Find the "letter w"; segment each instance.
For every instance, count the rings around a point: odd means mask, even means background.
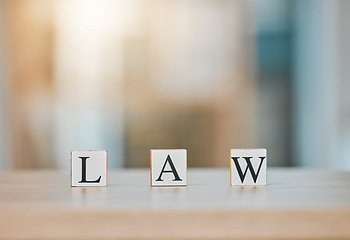
[[[248,167],[251,174],[255,184],[256,182],[258,177],[263,161],[266,158],[264,157],[258,157],[261,159],[260,164],[256,173],[255,172],[251,162],[251,158],[253,157],[243,157],[246,161],[247,162],[247,166],[244,172],[245,173],[243,173],[239,163],[238,160],[239,157],[231,157],[234,162],[239,175],[242,183],[243,183],[248,169]]]

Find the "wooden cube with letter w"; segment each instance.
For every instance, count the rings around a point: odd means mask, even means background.
[[[267,157],[267,153],[266,149],[231,149],[230,172],[230,182],[231,186],[254,185],[266,185],[266,175]]]

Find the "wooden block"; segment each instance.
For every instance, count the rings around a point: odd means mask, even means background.
[[[267,153],[266,149],[231,149],[230,172],[230,182],[231,186],[254,185],[266,185],[266,179]]]
[[[83,187],[92,186],[107,186],[107,150],[93,150],[89,151],[71,151],[71,186],[85,186]]]
[[[151,182],[151,186],[187,186],[187,150],[183,149],[173,149],[171,150],[150,150],[150,168]]]

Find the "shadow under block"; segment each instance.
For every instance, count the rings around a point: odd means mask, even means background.
[[[266,185],[266,178],[267,156],[267,149],[231,149],[230,168],[230,186],[259,185]]]
[[[150,168],[151,182],[151,186],[187,186],[187,150],[183,149],[179,149],[165,150],[150,150]]]
[[[86,187],[89,186],[107,186],[107,150],[93,150],[89,151],[71,151],[71,187],[80,186]]]

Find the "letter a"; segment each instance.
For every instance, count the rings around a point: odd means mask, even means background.
[[[150,149],[150,182],[152,187],[161,186],[187,186],[187,149]]]
[[[161,172],[157,180],[155,181],[164,181],[161,178],[163,173],[173,173],[173,174],[175,178],[173,181],[182,181],[179,176],[172,161],[170,157],[170,155],[168,155],[166,160],[164,164]],[[170,170],[164,170],[166,166],[166,165],[168,162],[171,168],[171,172]]]

